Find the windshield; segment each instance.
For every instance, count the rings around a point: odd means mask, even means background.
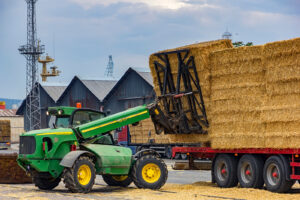
[[[89,111],[83,110],[79,110],[74,114],[73,119],[72,125],[75,126],[81,125],[87,123],[104,117],[104,114],[99,112]]]
[[[69,126],[69,124],[70,116],[59,116],[51,115],[49,122],[49,127],[52,128],[68,128]],[[57,127],[54,127],[54,123],[55,125]]]

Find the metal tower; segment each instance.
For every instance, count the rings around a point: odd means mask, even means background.
[[[223,33],[222,38],[225,39],[231,39],[232,35],[228,30],[226,27],[226,31]]]
[[[41,128],[41,117],[40,102],[39,79],[39,75],[38,71],[37,60],[40,54],[44,53],[44,45],[38,45],[36,26],[36,15],[35,4],[38,0],[25,0],[27,4],[27,44],[20,46],[19,50],[20,54],[24,55],[27,61],[26,66],[26,115],[24,120],[27,124],[25,126],[26,131],[30,130],[39,129]]]
[[[105,76],[108,77],[113,77],[113,70],[114,64],[112,59],[112,55],[109,55],[109,61],[105,72]]]

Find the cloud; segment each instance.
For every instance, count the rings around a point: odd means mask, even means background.
[[[70,1],[78,4],[84,8],[85,9],[89,9],[95,6],[100,5],[108,6],[112,4],[124,3],[131,4],[144,4],[150,7],[154,7],[158,8],[175,10],[179,9],[183,7],[189,6],[188,0],[70,0]]]

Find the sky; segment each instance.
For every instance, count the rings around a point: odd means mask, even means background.
[[[114,63],[114,77],[119,78],[130,67],[148,70],[148,58],[150,54],[160,50],[176,47],[197,42],[219,39],[226,30],[232,33],[232,41],[252,42],[256,45],[269,42],[300,37],[300,0],[294,0],[151,0],[38,0],[36,4],[37,26],[37,36],[45,46],[47,54],[55,58],[54,64],[62,71],[61,76],[54,78],[49,78],[47,84],[67,84],[76,75],[82,78],[95,79],[103,79],[108,60],[108,56],[112,54]],[[18,47],[26,43],[26,18],[27,8],[25,0],[0,0],[0,98],[25,98],[26,70],[26,58],[18,53]]]

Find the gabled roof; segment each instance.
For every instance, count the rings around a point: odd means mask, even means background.
[[[115,85],[118,82],[114,80],[81,80],[84,85],[101,101],[102,101]]]
[[[55,102],[56,102],[67,87],[68,86],[43,86],[42,84],[42,86],[45,91],[54,101]]]
[[[145,80],[153,87],[153,80],[152,76],[150,72],[142,72],[135,70],[141,77]]]
[[[59,101],[65,96],[67,92],[72,86],[76,80],[80,81],[99,101],[103,101],[103,100],[110,91],[115,85],[118,82],[115,80],[98,80],[80,79],[79,77],[75,76],[67,87],[58,99],[57,101]]]
[[[149,85],[149,86],[153,88],[153,86],[152,77],[150,72],[144,72],[138,71],[130,67],[119,80],[109,92],[103,100],[103,101],[107,100],[122,83],[130,73],[135,73],[144,79]]]

